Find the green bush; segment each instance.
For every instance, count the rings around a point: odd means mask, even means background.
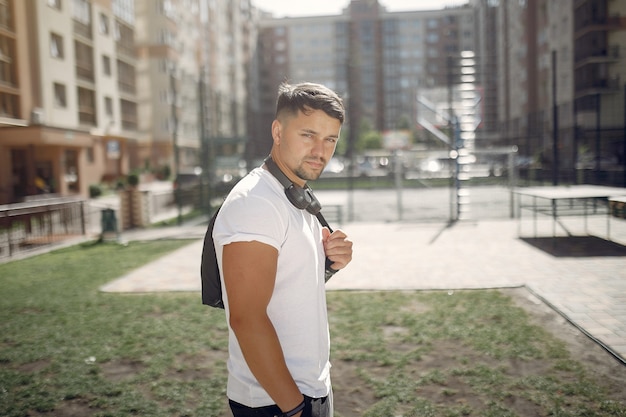
[[[136,187],[139,183],[139,175],[135,173],[132,173],[128,175],[127,180],[127,184],[132,187]]]
[[[171,168],[169,165],[165,165],[161,168],[161,172],[160,174],[161,178],[159,179],[165,180],[169,179],[171,175]]]
[[[93,184],[89,186],[89,194],[90,198],[96,198],[102,195],[103,192],[102,187],[100,184]]]

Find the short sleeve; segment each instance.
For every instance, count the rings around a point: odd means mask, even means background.
[[[235,198],[224,203],[216,219],[213,235],[215,244],[222,246],[235,242],[242,242],[257,241],[271,246],[279,250],[285,239],[287,214],[281,213],[279,207],[268,199],[260,196],[249,195],[244,198]]]

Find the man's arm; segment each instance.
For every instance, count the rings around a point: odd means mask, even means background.
[[[222,262],[224,278],[230,313],[229,322],[236,336],[248,366],[260,384],[283,411],[287,411],[296,407],[304,399],[286,365],[282,349],[274,327],[267,314],[267,308],[273,292],[275,282],[278,253],[274,247],[255,241],[250,242],[236,242],[224,246]]]

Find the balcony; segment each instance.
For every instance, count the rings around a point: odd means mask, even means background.
[[[574,35],[574,39],[576,40],[583,36],[587,35],[588,33],[596,31],[604,32],[612,30],[618,30],[620,26],[621,17],[617,15],[608,17],[585,18],[575,22]]]
[[[74,23],[74,33],[84,38],[89,40],[93,39],[92,34],[92,27],[93,26],[84,24],[75,20]]]
[[[601,94],[613,94],[621,91],[622,86],[620,77],[617,75],[608,78],[596,79],[592,80],[589,82],[576,82],[575,89],[575,94],[576,98]]]
[[[587,65],[593,64],[612,63],[619,62],[621,57],[621,45],[612,45],[607,48],[594,51],[582,50],[582,48],[576,51],[575,58],[575,68],[577,69]]]
[[[136,90],[135,83],[130,81],[119,80],[118,83],[118,87],[120,91],[120,92],[128,94],[132,96],[136,95]]]
[[[79,119],[79,123],[82,125],[92,126],[96,126],[96,119],[95,110],[93,107],[84,105],[79,105],[79,109],[78,113]]]
[[[86,81],[93,83],[95,79],[95,75],[93,65],[82,63],[77,63],[76,68],[76,74],[78,79]]]

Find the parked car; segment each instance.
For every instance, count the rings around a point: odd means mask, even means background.
[[[196,168],[190,171],[184,170],[178,173],[175,178],[173,182],[173,186],[175,190],[178,189],[185,190],[193,188],[199,186],[201,182],[201,178],[202,168]]]
[[[357,163],[355,173],[357,176],[364,177],[383,177],[389,175],[389,162],[388,158],[384,157],[380,158],[370,157],[366,157]]]

